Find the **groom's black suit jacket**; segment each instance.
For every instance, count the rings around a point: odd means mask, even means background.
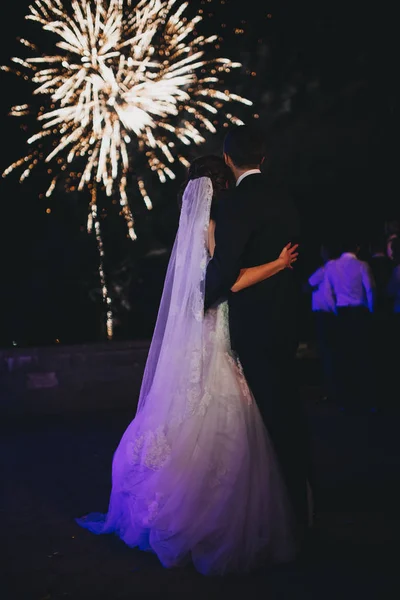
[[[287,242],[298,243],[300,230],[298,213],[292,201],[282,188],[274,185],[268,177],[261,174],[250,174],[222,199],[216,211],[215,250],[214,255],[207,268],[205,298],[205,310],[224,297],[229,299],[229,324],[231,343],[239,358],[247,381],[252,391],[277,453],[298,523],[303,529],[307,521],[307,505],[306,482],[309,463],[307,429],[304,411],[297,391],[295,361],[298,338],[297,316],[299,303],[300,287],[297,282],[296,269],[286,269],[264,281],[236,293],[229,292],[241,268],[256,266],[276,259]]]
[[[277,259],[285,244],[298,242],[300,233],[299,215],[291,199],[282,187],[274,185],[268,177],[262,174],[250,174],[243,179],[236,188],[230,191],[221,199],[216,212],[215,251],[213,258],[209,263],[206,276],[205,310],[222,298],[229,298],[230,329],[232,346],[238,348],[250,338],[254,341],[269,345],[275,352],[278,348],[293,347],[297,340],[297,322],[298,292],[295,270],[286,269],[268,279],[236,293],[231,293],[230,289],[237,278],[241,268],[256,266]]]

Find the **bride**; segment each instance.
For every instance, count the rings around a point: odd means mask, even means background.
[[[96,534],[116,533],[127,545],[155,553],[166,568],[192,563],[201,574],[211,575],[247,571],[261,564],[292,560],[295,552],[291,511],[272,445],[255,402],[245,380],[240,364],[230,348],[228,321],[228,305],[225,301],[204,313],[205,269],[214,249],[214,213],[218,206],[218,197],[229,183],[231,175],[222,158],[206,156],[192,161],[183,195],[179,225],[167,272],[156,325],[145,369],[136,416],[125,431],[113,457],[111,497],[107,514],[93,513],[77,520],[78,524]],[[291,266],[297,256],[296,247],[288,243],[276,260],[265,265],[242,270],[231,292],[236,293]]]

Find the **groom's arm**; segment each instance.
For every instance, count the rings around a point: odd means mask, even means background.
[[[250,225],[248,215],[245,214],[245,204],[236,197],[227,196],[222,199],[218,208],[215,234],[215,249],[213,257],[208,265],[206,275],[205,300],[205,311],[219,299],[228,295],[240,272],[242,256],[250,235]]]

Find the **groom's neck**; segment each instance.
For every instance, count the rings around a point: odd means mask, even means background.
[[[225,153],[224,154],[224,158],[225,162],[230,169],[237,183],[238,180],[242,175],[250,170],[256,169],[260,169],[260,165],[255,165],[239,166],[235,165],[230,156]]]
[[[253,166],[251,167],[249,166],[245,168],[235,168],[235,170],[233,172],[236,182],[237,182],[240,177],[249,171],[251,171],[255,169],[259,169],[259,166]]]

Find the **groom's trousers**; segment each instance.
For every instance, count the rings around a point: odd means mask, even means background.
[[[298,391],[295,362],[297,342],[284,346],[278,342],[274,347],[253,336],[252,339],[235,340],[235,350],[241,362],[245,375],[274,446],[298,524],[303,530],[307,525],[308,518],[307,495],[307,480],[312,480],[310,452],[307,420]]]

